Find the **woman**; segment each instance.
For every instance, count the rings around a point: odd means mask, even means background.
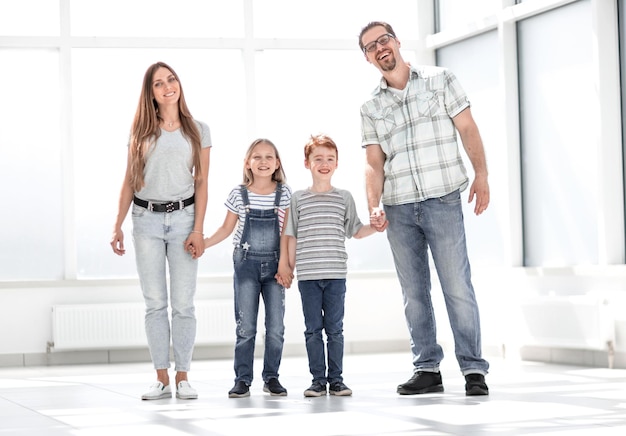
[[[171,397],[172,393],[168,374],[170,337],[174,353],[176,397],[184,399],[197,399],[197,391],[190,386],[187,377],[193,352],[196,330],[194,301],[197,273],[197,258],[204,253],[203,224],[206,212],[211,141],[209,127],[204,123],[193,119],[186,104],[182,87],[176,72],[165,63],[157,62],[149,67],[144,76],[142,90],[132,126],[128,148],[127,170],[121,189],[118,212],[111,243],[114,253],[124,255],[124,235],[121,228],[132,202],[133,237],[138,275],[146,305],[145,327],[152,360],[158,379],[142,397],[145,401]],[[171,326],[168,314],[168,301],[171,301]],[[188,253],[191,249],[195,254],[195,258]],[[168,296],[167,275],[170,279]]]

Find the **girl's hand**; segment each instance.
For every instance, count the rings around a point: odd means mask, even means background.
[[[275,278],[280,285],[287,289],[289,289],[291,285],[292,281],[291,279],[283,279],[278,273],[277,275],[276,273]]]
[[[278,283],[285,287],[286,289],[290,288],[294,277],[293,272],[290,268],[286,267],[287,268],[281,268],[279,264],[278,273],[274,276]]]

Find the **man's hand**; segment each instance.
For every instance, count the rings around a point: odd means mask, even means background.
[[[377,207],[373,208],[370,214],[370,223],[371,227],[375,229],[379,232],[383,232],[387,228],[389,223],[386,218],[385,211],[381,208]]]

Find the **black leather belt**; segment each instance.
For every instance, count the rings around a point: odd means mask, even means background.
[[[136,205],[140,206],[154,212],[162,212],[169,213],[174,211],[183,209],[188,206],[192,205],[194,202],[194,195],[184,200],[170,202],[168,203],[155,203],[139,199],[135,195],[132,200]]]

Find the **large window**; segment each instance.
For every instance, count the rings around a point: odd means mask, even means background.
[[[502,228],[501,216],[506,216],[506,210],[508,206],[506,186],[496,182],[506,175],[506,148],[502,146],[504,119],[499,93],[500,87],[499,73],[498,38],[495,30],[437,49],[437,64],[450,69],[456,76],[470,99],[472,114],[479,128],[485,149],[490,177],[490,188],[491,200],[489,208],[483,215],[476,217],[473,211],[475,203],[464,203],[464,212],[468,245],[473,265],[501,265],[507,258],[504,241],[508,238],[506,228]],[[474,177],[472,166],[466,154],[462,152],[471,182]],[[466,200],[469,189],[463,193]]]
[[[64,167],[60,124],[59,57],[58,50],[46,49],[14,49],[0,51],[0,81],[3,95],[0,110],[0,209],[1,216],[0,237],[0,280],[26,278],[34,280],[63,278],[64,238],[63,222],[65,215],[63,192],[63,172],[72,170]]]
[[[590,1],[584,0],[526,19],[518,24],[520,96],[525,250],[525,266],[561,266],[594,264],[598,262],[597,204],[598,180],[598,154],[596,134],[599,130],[598,100],[594,90],[590,9]]]
[[[624,131],[624,126],[626,126],[626,0],[618,0],[618,11],[620,50],[620,72],[621,86],[620,88],[622,92],[621,98],[622,120],[622,168],[626,169],[626,131]],[[623,184],[624,193],[626,193],[626,177],[625,176]],[[625,195],[625,204],[626,202],[626,194]]]
[[[266,136],[277,143],[292,189],[302,189],[310,184],[310,175],[303,165],[302,148],[310,133],[325,132],[333,136],[340,148],[340,161],[335,185],[353,191],[362,220],[368,222],[363,173],[364,153],[360,146],[359,105],[377,83],[379,75],[359,51],[357,37],[362,26],[373,20],[389,20],[408,47],[416,47],[418,1],[389,0],[382,9],[378,0],[354,2],[325,0],[308,4],[286,0],[183,0],[176,2],[161,0],[22,0],[0,0],[0,80],[3,85],[3,104],[0,110],[0,194],[12,204],[1,207],[4,216],[0,232],[0,281],[118,278],[136,276],[130,215],[124,224],[126,256],[114,256],[109,243],[126,162],[126,145],[145,69],[155,61],[165,61],[179,74],[192,115],[210,125],[213,143],[205,233],[212,233],[225,219],[224,201],[231,188],[241,182],[243,153],[255,137]],[[351,270],[393,269],[391,257],[384,233],[357,242],[349,241]],[[200,275],[232,274],[232,244],[230,239],[206,252],[200,263]]]
[[[615,163],[624,157],[615,151],[616,111],[606,97],[620,94],[610,73],[617,69],[608,61],[613,34],[602,31],[609,27],[612,1],[462,0],[319,0],[313,3],[288,0],[132,0],[0,0],[0,81],[3,85],[3,104],[0,110],[0,191],[2,218],[0,229],[0,281],[63,280],[136,277],[130,215],[125,224],[127,256],[113,255],[109,243],[126,162],[126,145],[145,70],[154,61],[168,62],[179,74],[193,116],[210,125],[213,143],[205,233],[212,233],[224,220],[226,194],[241,181],[243,153],[255,137],[268,137],[278,145],[292,190],[302,189],[310,184],[310,175],[303,165],[302,147],[311,133],[326,132],[338,142],[340,158],[334,184],[353,192],[362,221],[368,222],[363,170],[364,152],[360,146],[359,105],[378,84],[379,74],[358,49],[357,38],[361,27],[371,21],[389,21],[402,41],[403,56],[413,63],[435,63],[449,68],[456,74],[469,97],[486,148],[492,199],[487,213],[475,218],[472,203],[465,208],[467,236],[473,266],[501,265],[550,267],[619,263],[624,254],[622,214],[624,203],[616,188],[623,175]],[[394,270],[385,233],[348,243],[350,271]],[[231,275],[231,238],[206,253],[200,261],[200,275]],[[617,0],[623,19],[625,0]]]

